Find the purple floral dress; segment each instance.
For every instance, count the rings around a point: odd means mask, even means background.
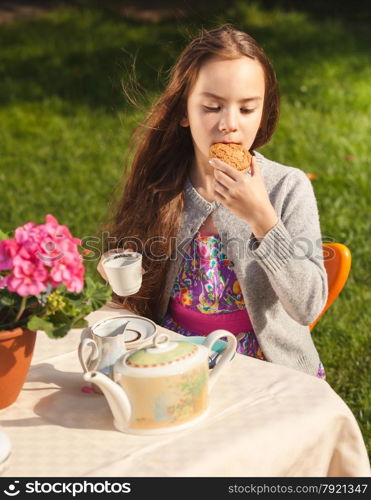
[[[212,316],[246,310],[244,301],[240,286],[233,269],[233,265],[223,251],[223,246],[219,235],[204,235],[197,233],[190,244],[188,254],[184,259],[177,276],[171,295],[169,310],[161,322],[162,326],[185,336],[196,336],[201,334],[188,329],[176,322],[171,313],[174,302],[193,311]],[[237,349],[238,353],[264,360],[266,360],[252,327],[246,331],[240,332],[237,336],[238,344]],[[325,373],[321,362],[317,376],[325,379]]]

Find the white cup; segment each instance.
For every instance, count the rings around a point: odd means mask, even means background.
[[[102,265],[110,285],[115,293],[120,296],[125,296],[132,295],[139,291],[142,283],[142,256],[140,253],[133,251],[118,251],[120,252],[110,254],[102,261]]]

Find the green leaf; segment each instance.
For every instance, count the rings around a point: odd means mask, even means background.
[[[85,282],[84,297],[84,302],[90,306],[90,310],[93,311],[98,309],[106,303],[111,297],[111,289],[106,285],[101,283],[95,282],[89,277],[87,277]]]
[[[51,322],[35,316],[28,321],[27,327],[31,330],[41,330],[45,332],[50,338],[60,338],[65,336],[72,327],[72,321],[67,321],[61,325],[55,325]]]
[[[84,319],[82,318],[73,323],[72,328],[84,328],[88,326],[88,322]]]
[[[72,327],[72,323],[70,322],[67,323],[58,327],[54,327],[52,331],[50,333],[46,332],[50,338],[61,338],[65,336]]]
[[[51,322],[39,317],[35,316],[34,316],[28,321],[27,325],[27,329],[28,328],[31,330],[42,330],[46,332],[48,336],[52,337],[54,329],[55,329],[54,325]]]
[[[10,234],[6,233],[0,229],[0,240],[8,239],[12,236]]]
[[[48,315],[48,320],[54,325],[64,324],[64,323],[69,321],[71,320],[71,316],[67,313],[59,310],[60,311],[57,311],[53,314]]]
[[[4,306],[9,307],[15,306],[17,304],[17,300],[13,297],[4,295],[5,296],[0,296],[0,306]]]

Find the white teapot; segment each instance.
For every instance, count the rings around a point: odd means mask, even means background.
[[[116,361],[113,370],[113,380],[99,371],[91,371],[84,374],[85,381],[96,384],[106,397],[114,417],[114,425],[119,431],[136,434],[160,434],[185,428],[204,417],[207,411],[209,393],[223,369],[235,354],[237,343],[235,336],[226,330],[216,330],[208,335],[204,344],[199,345],[181,340],[170,340],[169,335],[160,333],[155,336],[152,345],[140,348],[126,353]],[[208,361],[214,343],[225,336],[228,340],[227,345],[214,369],[210,371]]]

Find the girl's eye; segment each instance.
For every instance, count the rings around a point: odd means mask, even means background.
[[[220,107],[216,107],[204,106],[204,109],[207,111],[212,112],[216,112],[220,110]]]
[[[209,112],[217,112],[221,110],[220,106],[216,107],[207,106],[203,106],[206,111]],[[245,108],[241,108],[241,113],[246,114],[247,114],[251,113],[255,111],[255,109]]]

